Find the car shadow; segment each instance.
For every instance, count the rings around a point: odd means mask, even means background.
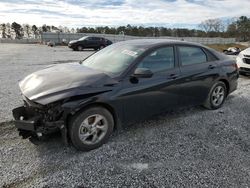
[[[79,52],[97,52],[99,50],[89,49],[84,49],[80,51],[76,51]]]
[[[121,129],[117,130],[114,131],[109,141],[119,141],[119,137],[128,133],[132,132],[150,128],[160,126],[162,125],[162,122],[167,120],[167,124],[172,126],[175,122],[177,120],[182,119],[195,113],[197,117],[199,114],[203,114],[207,112],[211,111],[212,110],[208,110],[202,106],[196,106],[194,107],[187,107],[179,108],[174,110],[170,110],[166,112],[147,118],[144,120],[131,123],[132,124],[123,125]],[[55,150],[58,152],[66,150],[76,153],[85,153],[80,151],[80,152],[75,149],[69,141],[67,146],[64,144],[60,132],[59,132],[48,135],[44,141],[39,142],[37,149],[41,152],[42,156],[47,150]],[[240,100],[240,98],[234,95],[229,95],[224,105],[230,105],[236,101],[234,100]],[[222,114],[223,110],[224,110],[223,107],[215,111]]]
[[[240,77],[240,78],[249,79],[250,79],[250,74],[244,74],[246,75],[241,74]]]
[[[87,152],[77,151],[70,143],[68,147],[63,144],[60,133],[49,135],[48,139],[40,144],[36,148],[39,165],[34,172],[37,174],[43,174],[43,177],[55,176],[64,171],[72,173],[79,172],[84,176],[86,166],[90,165],[97,166],[104,169],[96,169],[99,170],[104,170],[105,167],[101,166],[102,161],[108,161],[108,165],[117,169],[124,168],[123,162],[130,163],[140,161],[153,165],[155,164],[151,154],[156,152],[158,157],[162,158],[166,157],[171,160],[176,164],[193,159],[202,161],[213,160],[213,156],[219,156],[227,154],[226,151],[240,152],[239,156],[249,155],[250,149],[250,145],[247,139],[241,132],[242,128],[250,134],[250,129],[243,126],[238,118],[243,118],[244,112],[234,117],[234,111],[239,111],[243,108],[249,109],[250,103],[247,99],[233,96],[228,98],[223,107],[217,110],[208,110],[200,106],[180,108],[180,109],[169,111],[147,119],[147,120],[134,123],[126,126],[121,130],[115,131],[107,143],[97,149]],[[168,163],[162,162],[163,167]],[[237,103],[241,103],[241,106],[238,107]],[[227,116],[232,116],[229,120]],[[223,158],[218,159],[223,161]],[[234,121],[229,123],[228,121]]]
[[[119,136],[128,132],[134,131],[138,129],[150,128],[150,126],[155,127],[158,123],[160,124],[163,119],[166,119],[173,120],[176,118],[180,118],[184,115],[188,115],[190,112],[195,113],[206,111],[205,107],[199,106],[195,106],[197,107],[188,107],[180,108],[175,110],[171,110],[146,118],[145,120],[139,121],[124,125],[120,129],[116,129],[112,134],[110,140],[114,140],[113,141],[117,140]],[[51,134],[47,135],[45,139],[41,141],[37,142],[37,149],[42,151],[40,152],[43,153],[47,150],[55,149],[60,152],[60,148],[63,150],[67,149],[72,151],[79,152],[72,145],[70,141],[69,141],[67,145],[64,144],[60,132],[58,132]],[[147,123],[147,127],[143,126]],[[82,153],[81,150],[80,153]],[[171,125],[171,120],[170,123]]]

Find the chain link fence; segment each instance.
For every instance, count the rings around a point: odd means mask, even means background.
[[[236,39],[234,38],[219,38],[221,37],[211,38],[191,37],[142,37],[134,36],[122,35],[106,34],[86,33],[59,33],[45,32],[41,34],[38,39],[0,39],[0,43],[46,43],[50,41],[51,41],[57,44],[66,43],[67,43],[72,40],[76,40],[84,36],[94,36],[103,37],[110,40],[115,43],[118,42],[127,40],[140,39],[148,39],[159,38],[163,39],[180,40],[199,43],[204,44],[225,44],[236,43]]]
[[[115,43],[116,42],[128,40],[139,39],[146,39],[159,38],[163,39],[180,40],[199,43],[204,44],[226,44],[235,43],[237,39],[233,38],[222,38],[218,37],[214,38],[210,38],[192,37],[142,37],[134,36],[122,35],[106,34],[86,33],[54,33],[46,32],[41,34],[41,38],[42,42],[46,42],[51,41],[57,43],[68,42],[72,40],[76,40],[84,36],[94,36],[103,37],[110,40]]]

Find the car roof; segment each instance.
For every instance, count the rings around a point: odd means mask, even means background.
[[[136,40],[131,40],[119,42],[116,44],[124,45],[128,45],[139,46],[147,48],[156,47],[156,46],[172,44],[189,45],[193,45],[197,46],[204,47],[203,45],[196,43],[184,41],[177,40],[165,39],[134,39]]]

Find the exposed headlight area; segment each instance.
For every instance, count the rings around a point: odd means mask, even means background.
[[[33,117],[34,116],[41,117],[39,118],[43,119],[43,123],[48,122],[56,121],[60,119],[63,111],[61,107],[61,102],[57,102],[46,105],[42,105],[34,102],[28,99],[27,97],[23,96],[24,102],[24,107],[25,107],[27,112],[28,112],[26,119],[29,119]]]

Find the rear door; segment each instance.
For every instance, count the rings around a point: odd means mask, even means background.
[[[175,107],[179,104],[178,81],[178,76],[180,75],[180,71],[176,64],[176,60],[173,46],[168,46],[159,48],[151,52],[138,64],[136,68],[148,68],[153,72],[153,76],[150,78],[137,78],[137,81],[133,80],[132,81],[130,76],[124,80],[123,84],[123,88],[121,92],[121,98],[123,102],[124,106],[124,121],[130,122],[132,121],[144,119],[148,117],[165,111],[168,109]]]
[[[93,46],[91,47],[95,48],[99,48],[101,44],[101,41],[102,39],[98,37],[93,37]]]
[[[86,48],[94,48],[96,45],[95,37],[88,37],[86,40]]]
[[[219,75],[219,70],[216,57],[212,55],[209,51],[201,47],[197,46],[181,45],[177,46],[179,64],[181,73],[181,79],[180,77],[181,87],[181,92],[183,95],[180,102],[184,105],[194,105],[203,103],[206,98],[211,87],[214,81]]]

